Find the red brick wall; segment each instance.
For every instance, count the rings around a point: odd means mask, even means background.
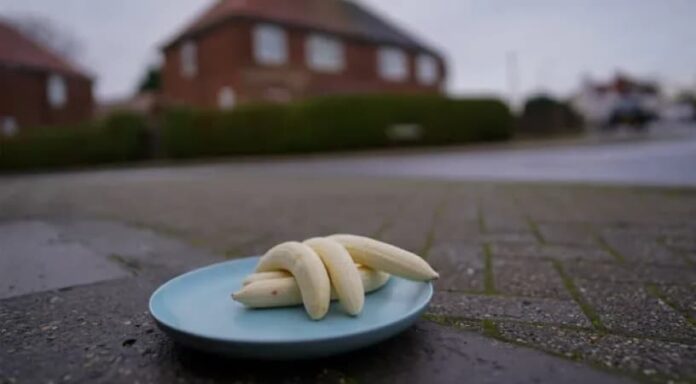
[[[407,81],[399,82],[386,81],[379,77],[377,65],[377,46],[370,43],[341,38],[345,49],[346,67],[342,72],[334,74],[315,72],[307,67],[305,56],[305,38],[309,32],[302,29],[284,27],[288,37],[289,58],[285,65],[266,67],[254,63],[251,30],[256,23],[249,21],[238,21],[223,25],[196,38],[198,58],[198,75],[192,78],[182,77],[180,65],[181,43],[165,50],[164,83],[164,96],[171,102],[213,108],[217,106],[217,96],[220,89],[225,86],[233,87],[238,103],[262,100],[277,100],[284,95],[294,99],[323,95],[345,93],[436,93],[441,91],[446,75],[443,59],[439,59],[441,81],[433,86],[425,86],[418,83],[415,77],[415,62],[418,52],[408,52],[410,74]]]
[[[21,128],[36,126],[58,125],[82,122],[91,118],[93,109],[92,86],[91,80],[73,76],[63,76],[66,82],[68,94],[66,105],[58,109],[51,108],[47,98],[47,81],[50,74],[44,72],[6,67],[0,66],[0,113],[0,117],[13,117]]]

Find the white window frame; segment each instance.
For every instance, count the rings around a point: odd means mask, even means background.
[[[232,87],[226,86],[220,89],[218,93],[218,107],[223,110],[228,110],[234,108],[236,104],[236,95]]]
[[[4,136],[8,137],[12,137],[16,135],[19,131],[19,126],[16,120],[13,116],[4,116],[0,118],[0,131]]]
[[[63,108],[67,104],[68,100],[68,87],[66,81],[64,77],[56,74],[53,74],[48,77],[46,85],[47,99],[49,104],[51,108],[56,109]]]
[[[253,38],[252,37],[253,55],[255,60],[258,64],[274,66],[286,64],[288,60],[288,39],[286,31],[283,28],[273,24],[264,23],[255,25],[252,32]]]
[[[378,71],[381,78],[388,81],[399,82],[406,81],[409,75],[408,56],[404,50],[394,47],[380,47],[378,51]]]
[[[416,72],[417,78],[419,83],[425,85],[435,85],[439,79],[439,71],[437,62],[436,58],[429,54],[424,53],[417,56],[416,68]]]
[[[180,51],[180,55],[181,75],[186,78],[191,78],[195,77],[198,73],[198,49],[196,43],[193,41],[187,41],[182,44]]]
[[[320,72],[336,73],[345,70],[345,50],[343,42],[338,38],[323,34],[310,34],[305,41],[305,50],[307,66],[311,69]]]

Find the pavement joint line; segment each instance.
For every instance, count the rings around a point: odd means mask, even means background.
[[[666,248],[673,254],[677,255],[681,260],[683,260],[686,265],[691,266],[696,266],[692,260],[683,252],[676,249],[675,249],[667,244],[666,239],[664,236],[660,236],[657,238],[657,242]]]
[[[597,330],[601,332],[606,332],[607,328],[603,324],[599,316],[595,310],[586,300],[582,295],[570,276],[567,275],[560,261],[556,260],[551,260],[551,263],[558,273],[566,289],[579,307]]]
[[[615,258],[617,262],[621,263],[625,263],[626,261],[625,257],[607,242],[604,237],[597,233],[595,233],[594,237],[601,248],[611,255],[611,256]]]
[[[457,293],[469,296],[475,296],[496,297],[514,299],[544,299],[564,301],[569,301],[569,300],[555,296],[545,295],[536,295],[532,296],[528,295],[518,295],[496,291],[494,292],[468,290],[456,289],[442,288],[437,290],[438,292]]]
[[[494,275],[492,263],[492,253],[491,249],[490,244],[486,242],[487,243],[482,244],[484,259],[484,292],[490,295],[497,293],[495,286],[494,279]]]
[[[547,243],[542,234],[540,229],[538,225],[529,215],[525,215],[525,218],[528,225],[529,226],[532,233],[538,242],[543,245],[546,245]]]
[[[501,340],[505,339],[500,332],[496,324],[493,320],[486,319],[481,320],[481,325],[483,332],[486,336]]]
[[[382,240],[381,239],[389,228],[391,228],[398,217],[398,213],[401,212],[401,208],[407,204],[404,202],[397,204],[397,208],[395,213],[387,215],[387,217],[383,221],[379,227],[372,235],[372,237],[378,240]]]
[[[479,199],[477,203],[477,221],[480,233],[482,234],[486,234],[488,232],[485,218],[483,209],[481,204],[481,200]]]
[[[454,316],[435,314],[426,312],[425,318],[432,321],[438,321],[442,324],[454,324],[463,322],[472,324],[486,320],[495,322],[497,324],[513,324],[545,328],[556,328],[564,330],[591,333],[601,338],[608,336],[616,336],[626,338],[648,341],[656,341],[668,343],[677,343],[685,345],[696,345],[695,340],[648,336],[613,330],[600,331],[593,327],[585,327],[567,324],[555,323],[546,323],[531,321],[507,319],[473,318],[462,316]]]
[[[143,268],[138,261],[118,254],[110,254],[108,257],[109,260],[112,261],[128,271],[132,276],[137,276],[141,270]]]
[[[421,248],[420,254],[423,258],[427,260],[431,248],[434,242],[435,232],[438,222],[440,217],[444,211],[448,203],[448,199],[446,195],[437,205],[434,210],[431,220],[430,226],[426,235],[425,242],[422,249]]]
[[[690,325],[696,327],[696,319],[691,316],[688,311],[683,308],[670,299],[656,284],[652,283],[646,283],[645,287],[648,294],[661,301],[670,308],[684,317]]]
[[[463,318],[459,319],[446,317],[424,317],[428,320],[444,326],[452,327],[460,330],[469,331],[475,331],[478,327],[478,332],[495,340],[505,343],[526,348],[534,349],[552,356],[575,362],[584,364],[588,366],[608,373],[633,379],[643,383],[662,382],[668,382],[675,378],[657,374],[648,375],[640,371],[632,371],[625,369],[610,367],[595,360],[590,356],[586,357],[575,351],[570,351],[566,353],[560,353],[536,344],[524,341],[520,339],[514,339],[501,334],[498,324],[510,321],[499,321],[488,319],[479,320],[480,327],[475,326],[477,321]],[[605,335],[599,333],[598,337],[604,337]],[[469,324],[462,324],[465,322]]]

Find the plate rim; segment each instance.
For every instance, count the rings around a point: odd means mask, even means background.
[[[268,345],[278,345],[308,343],[316,343],[327,342],[341,339],[357,337],[376,332],[388,328],[419,314],[428,306],[432,299],[434,292],[432,282],[419,282],[403,279],[411,283],[425,284],[426,297],[420,305],[415,306],[395,320],[383,325],[369,327],[358,331],[345,333],[333,336],[315,337],[298,340],[266,340],[220,337],[211,336],[188,330],[170,323],[158,316],[153,308],[153,302],[156,296],[158,295],[169,286],[194,274],[200,273],[206,270],[215,268],[225,264],[260,258],[260,256],[250,256],[215,263],[194,269],[176,276],[168,280],[157,288],[151,295],[148,302],[148,309],[150,314],[154,319],[158,323],[173,331],[187,335],[215,342]],[[392,283],[390,278],[387,284]]]

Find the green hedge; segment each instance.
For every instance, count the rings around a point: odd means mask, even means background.
[[[168,111],[165,115],[162,126],[163,147],[168,156],[175,158],[186,158],[243,154],[292,153],[381,147],[397,145],[437,145],[500,140],[508,139],[512,134],[512,117],[507,107],[499,101],[490,99],[451,99],[435,96],[343,96],[323,98],[285,105],[250,105],[240,107],[231,112],[203,111],[180,109]],[[406,126],[417,127],[419,134],[409,140],[395,140],[391,134],[395,126]]]
[[[117,113],[100,121],[67,127],[44,127],[27,129],[12,138],[0,138],[0,169],[9,170],[19,170],[123,162],[141,159],[147,155],[146,131],[147,126],[145,118],[139,115],[127,113]]]

